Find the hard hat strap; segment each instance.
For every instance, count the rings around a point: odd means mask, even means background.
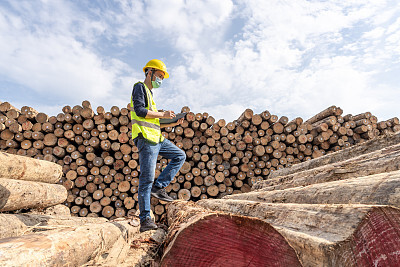
[[[151,69],[152,73],[150,82],[154,81],[153,80],[154,73],[154,69],[155,68]]]

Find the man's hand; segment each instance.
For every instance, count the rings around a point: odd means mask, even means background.
[[[176,116],[174,112],[175,111],[164,111],[163,114],[162,118],[169,119],[171,119],[175,117]]]
[[[174,127],[183,123],[184,119],[185,118],[182,118],[180,119],[176,122],[171,124],[170,127]]]
[[[182,118],[180,119],[176,122],[175,123],[163,124],[159,125],[162,127],[160,128],[170,127],[174,127],[183,123],[184,119],[185,118]]]
[[[184,120],[184,118],[179,119],[177,122],[176,122],[174,126],[176,126],[182,124]]]

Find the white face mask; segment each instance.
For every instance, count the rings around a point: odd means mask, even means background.
[[[152,83],[153,88],[158,88],[160,87],[162,83],[162,79],[161,79],[158,77],[156,77],[154,82],[153,80]]]

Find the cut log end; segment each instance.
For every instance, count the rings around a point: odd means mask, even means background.
[[[299,261],[292,247],[290,247],[283,237],[267,223],[255,218],[234,215],[222,214],[213,214],[205,216],[186,227],[177,234],[164,255],[160,266],[266,266],[300,266]]]
[[[365,217],[346,245],[336,251],[335,256],[337,259],[341,266],[396,266],[400,261],[400,210],[395,208],[387,207],[375,207]],[[349,253],[350,250],[354,253]],[[349,251],[343,251],[344,249]]]

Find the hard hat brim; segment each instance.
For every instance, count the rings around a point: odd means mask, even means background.
[[[164,74],[164,79],[170,78],[169,77],[169,73],[164,70],[158,68],[152,67],[152,69],[156,69],[163,72]],[[145,74],[145,70],[148,68],[151,68],[149,67],[145,67],[144,66],[143,71]]]

